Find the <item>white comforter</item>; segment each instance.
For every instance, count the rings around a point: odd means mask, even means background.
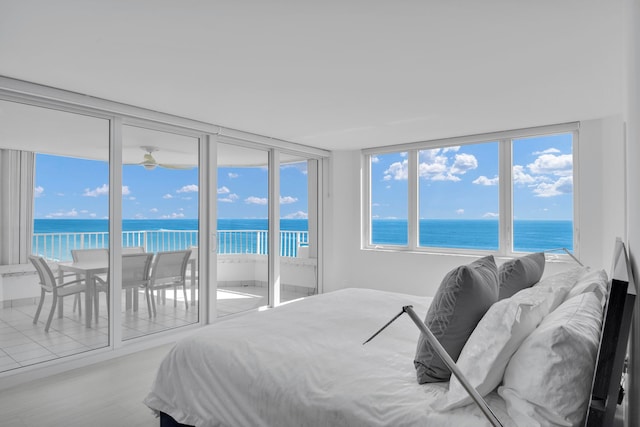
[[[405,314],[364,347],[362,342],[388,321],[406,305],[412,305],[420,317],[424,317],[431,299],[402,294],[360,289],[348,289],[311,297],[270,310],[229,319],[207,327],[178,343],[163,361],[151,391],[144,401],[152,410],[166,412],[179,422],[198,426],[350,426],[471,426],[475,427],[489,425],[479,409],[472,405],[452,411],[439,413],[430,408],[430,404],[446,391],[448,383],[417,385],[413,361],[419,330]],[[506,413],[504,402],[493,392],[486,400],[506,427],[513,424]]]

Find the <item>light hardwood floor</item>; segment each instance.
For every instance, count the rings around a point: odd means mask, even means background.
[[[0,426],[25,427],[63,426],[67,427],[80,426],[101,427],[105,426],[152,427],[159,426],[159,421],[142,402],[150,388],[161,360],[174,344],[168,344],[80,368],[0,391]]]

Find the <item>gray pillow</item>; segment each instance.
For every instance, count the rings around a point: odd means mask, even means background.
[[[492,304],[498,300],[498,283],[497,268],[493,256],[488,256],[477,260],[470,264],[458,267],[448,273],[444,278],[430,306],[425,319],[425,323],[455,362],[459,356],[461,350],[478,323]],[[424,335],[420,333],[414,364],[417,371],[417,377],[418,383],[449,381],[451,372],[437,354]]]
[[[498,268],[499,286],[499,299],[509,298],[516,293],[521,290],[532,286],[540,280],[544,271],[545,265],[545,258],[544,253],[540,252],[512,259],[504,263]]]

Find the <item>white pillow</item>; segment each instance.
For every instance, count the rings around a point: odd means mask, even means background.
[[[581,277],[589,271],[587,267],[574,267],[567,270],[544,277],[533,287],[549,287],[555,289],[559,289],[561,288],[567,290],[574,286]]]
[[[587,272],[579,278],[576,284],[570,289],[566,299],[569,299],[577,295],[587,292],[594,292],[602,304],[604,304],[607,293],[608,285],[608,278],[606,272],[603,270],[596,270]]]
[[[566,301],[544,319],[538,327],[521,345],[509,362],[504,374],[503,385],[497,390],[506,402],[508,412],[518,427],[537,426],[561,426],[578,425],[583,421],[586,414],[601,329],[602,309],[600,302],[594,293],[588,292],[574,297]]]
[[[534,288],[523,289],[510,297],[494,303],[478,324],[465,345],[457,361],[457,365],[467,379],[480,395],[485,396],[496,388],[501,383],[504,371],[511,357],[523,341],[538,325],[549,312],[557,307],[564,298],[563,291],[546,287]],[[458,379],[452,374],[449,386],[449,392],[432,406],[437,410],[447,410],[469,404],[472,400]]]

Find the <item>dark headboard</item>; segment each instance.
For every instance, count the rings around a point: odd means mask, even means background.
[[[609,293],[604,312],[603,326],[592,385],[591,396],[585,426],[590,427],[611,427],[613,423],[620,390],[620,384],[626,353],[636,291],[624,244],[621,240],[617,238],[615,247],[613,262],[609,285]]]

